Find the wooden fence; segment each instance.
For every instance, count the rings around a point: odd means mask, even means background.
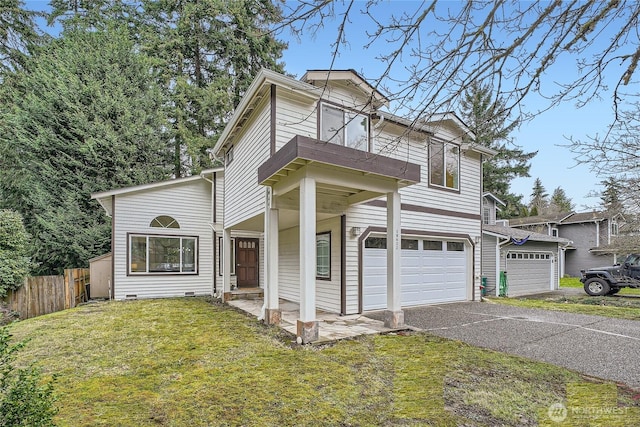
[[[90,274],[88,268],[64,270],[64,276],[42,276],[26,278],[24,285],[15,291],[9,291],[5,301],[11,310],[19,313],[21,320],[75,307],[79,303],[87,300],[86,286],[89,282]]]

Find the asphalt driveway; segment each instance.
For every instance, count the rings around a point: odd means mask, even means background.
[[[588,375],[624,383],[640,391],[640,321],[614,319],[597,316],[568,313],[538,309],[521,308],[486,302],[465,302],[405,309],[405,323],[409,325],[436,335],[465,342],[475,346],[483,347],[550,363],[577,371]],[[371,317],[379,317],[377,312]]]

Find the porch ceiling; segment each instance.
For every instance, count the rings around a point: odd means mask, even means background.
[[[295,189],[300,178],[310,175],[316,179],[318,201],[326,199],[343,200],[348,204],[356,203],[378,197],[388,191],[420,182],[420,166],[412,163],[301,136],[296,136],[258,168],[258,184],[272,187],[277,196],[285,195]]]

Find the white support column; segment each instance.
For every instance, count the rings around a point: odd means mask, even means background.
[[[399,328],[404,326],[404,313],[401,309],[401,198],[397,188],[395,191],[387,193],[387,309],[385,313],[385,326],[391,328]]]
[[[226,301],[230,300],[231,284],[231,230],[227,228],[223,228],[223,246],[222,250],[223,264],[223,300]]]
[[[275,205],[275,201],[271,188],[267,188],[266,193],[264,237],[265,239],[265,275],[266,281],[264,289],[265,321],[268,324],[279,324],[281,320],[281,311],[279,307],[279,292],[278,288],[279,274],[278,266],[279,260],[279,212]]]
[[[299,242],[300,264],[300,317],[297,322],[297,335],[304,343],[318,340],[318,323],[316,319],[316,288],[315,284],[316,272],[316,183],[314,178],[305,177],[300,180],[300,221],[300,238]]]

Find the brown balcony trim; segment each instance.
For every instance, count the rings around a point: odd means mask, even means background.
[[[334,144],[298,135],[293,138],[258,168],[258,184],[263,184],[279,171],[294,161],[302,159],[307,161],[342,167],[367,173],[414,183],[420,182],[420,166],[409,162]]]

